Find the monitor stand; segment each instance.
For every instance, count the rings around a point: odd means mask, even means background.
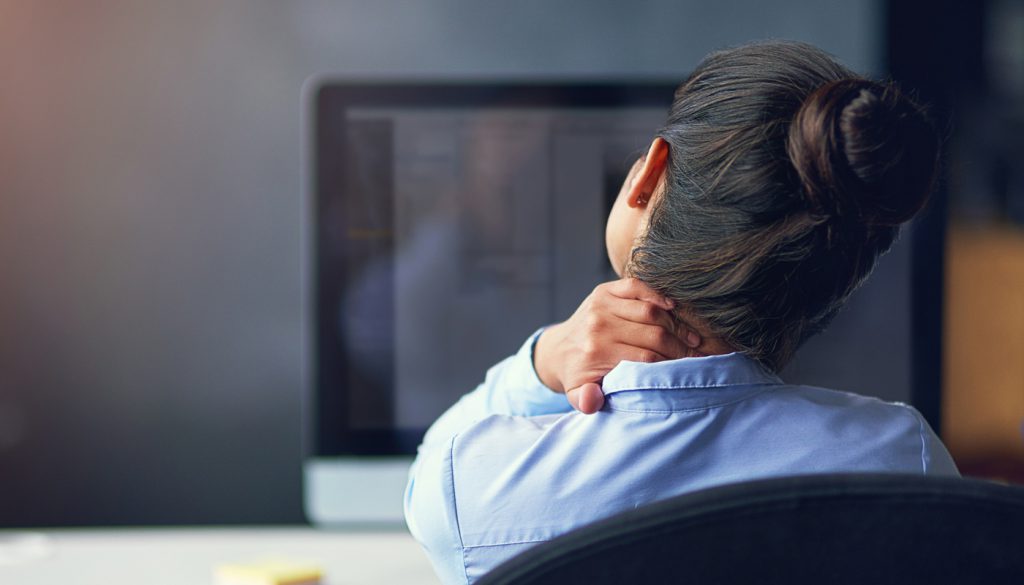
[[[383,525],[404,526],[403,500],[409,471],[413,458],[408,456],[378,457],[318,457],[305,459],[304,468],[304,498],[305,514],[310,523],[319,526]]]

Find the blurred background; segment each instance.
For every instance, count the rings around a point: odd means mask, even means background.
[[[942,419],[934,421],[964,473],[1024,483],[1024,0],[854,1],[659,0],[491,3],[449,0],[342,2],[73,2],[0,0],[0,526],[268,523],[302,523],[300,448],[301,343],[300,302],[301,86],[310,75],[328,72],[359,79],[681,79],[709,50],[773,36],[818,44],[858,71],[897,79],[932,103],[949,141],[943,181],[931,213],[948,214],[948,233],[928,236],[947,261],[925,277],[947,291],[945,312],[927,343],[943,344]]]

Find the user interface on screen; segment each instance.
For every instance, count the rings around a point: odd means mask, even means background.
[[[334,203],[335,237],[345,250],[337,267],[344,282],[333,319],[347,351],[348,421],[352,429],[391,428],[423,429],[448,406],[482,381],[488,367],[516,350],[536,328],[567,317],[598,282],[614,278],[605,253],[604,228],[606,216],[628,170],[664,120],[664,109],[595,110],[541,109],[428,109],[351,109],[346,124],[346,193]]]
[[[488,368],[516,351],[536,328],[567,318],[597,283],[615,278],[607,259],[604,236],[606,217],[628,171],[664,122],[666,110],[660,107],[581,108],[415,107],[365,107],[346,108],[330,160],[319,161],[335,174],[318,194],[319,393],[320,447],[323,452],[412,452],[426,428],[448,407],[483,380]],[[909,245],[901,241],[828,332],[807,344],[782,376],[789,381],[820,385],[898,400],[909,400]]]

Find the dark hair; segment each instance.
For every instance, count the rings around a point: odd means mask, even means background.
[[[900,225],[924,207],[936,178],[939,138],[922,107],[892,85],[875,82],[856,75],[814,46],[793,42],[763,42],[714,53],[707,57],[678,89],[665,126],[658,134],[670,146],[664,193],[653,206],[647,229],[633,252],[628,272],[686,307],[709,326],[710,333],[774,370],[782,368],[802,342],[825,327],[896,239]]]

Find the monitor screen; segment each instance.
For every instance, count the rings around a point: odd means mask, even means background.
[[[662,125],[675,88],[668,84],[585,86],[325,86],[317,93],[315,118],[314,267],[313,307],[315,400],[313,448],[318,456],[413,453],[426,428],[448,407],[482,380],[487,368],[515,351],[536,328],[567,318],[597,283],[617,278],[608,263],[604,240],[605,221],[629,168]],[[911,362],[909,246],[901,241],[826,333],[808,342],[782,376],[788,381],[826,386],[909,402]]]

